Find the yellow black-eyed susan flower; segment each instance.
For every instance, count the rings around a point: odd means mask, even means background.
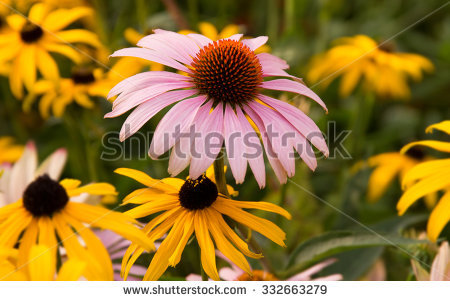
[[[409,170],[405,175],[403,179],[402,184],[405,190],[397,205],[397,209],[400,215],[403,215],[409,207],[419,199],[431,193],[442,191],[444,193],[433,210],[428,221],[427,230],[428,236],[432,241],[436,241],[444,227],[450,220],[450,158],[445,159],[437,159],[418,164]],[[402,148],[402,152],[408,151],[409,149],[418,145],[432,148],[446,153],[450,153],[450,143],[446,142],[431,140],[426,140],[411,143]],[[429,126],[425,132],[430,132],[434,129],[438,130],[450,135],[450,121],[445,121]]]
[[[17,249],[10,249],[0,248],[0,281],[76,281],[81,278],[86,267],[86,263],[77,259],[70,259],[64,262],[58,272],[56,270],[56,266],[52,262],[53,258],[48,246],[42,245],[33,245],[30,250],[27,262],[23,267],[18,264],[19,252]]]
[[[408,79],[421,80],[423,71],[431,72],[434,68],[430,60],[419,54],[396,52],[385,44],[379,45],[370,37],[363,35],[357,35],[353,37],[344,37],[336,40],[334,46],[324,53],[319,55],[313,59],[307,78],[312,82],[320,82],[325,86],[338,77],[341,77],[339,91],[342,97],[350,95],[360,81],[365,91],[372,92],[381,97],[402,99],[410,97],[410,90],[408,84]],[[325,78],[327,80],[320,81]]]
[[[144,277],[144,280],[158,280],[169,266],[175,266],[179,263],[183,251],[191,236],[195,235],[201,250],[201,261],[203,268],[211,279],[219,280],[216,264],[215,248],[221,251],[224,255],[245,272],[252,274],[251,269],[244,255],[253,258],[261,258],[262,254],[256,254],[250,251],[246,242],[237,235],[224,219],[224,215],[260,233],[280,245],[284,247],[285,234],[278,226],[269,221],[253,215],[242,209],[258,209],[277,213],[289,219],[290,215],[287,211],[271,203],[259,202],[247,202],[232,200],[219,193],[216,184],[204,174],[196,180],[188,179],[186,181],[175,178],[156,180],[144,173],[133,169],[119,168],[116,172],[134,179],[148,187],[134,191],[123,200],[125,204],[139,204],[125,213],[135,218],[145,217],[158,212],[163,212],[148,223],[144,228],[151,242],[160,239],[167,233],[155,254]],[[145,249],[136,244],[132,244],[125,253],[122,264],[122,275],[126,280],[129,270]]]
[[[405,154],[398,152],[389,152],[376,155],[369,158],[368,163],[369,167],[374,168],[374,169],[369,179],[367,195],[369,202],[376,202],[386,191],[391,183],[398,177],[401,182],[407,172],[416,165],[432,158],[426,157],[423,152],[417,149],[411,149]],[[425,196],[427,206],[431,208],[435,205],[437,195],[433,193]]]
[[[31,7],[27,17],[19,14],[13,14],[6,17],[7,28],[0,33],[0,62],[11,63],[11,71],[9,74],[10,88],[15,97],[19,98],[23,98],[23,84],[28,90],[32,89],[37,77],[36,69],[46,78],[55,81],[59,79],[59,70],[55,61],[49,53],[50,52],[58,53],[68,58],[77,63],[80,63],[82,54],[78,52],[69,44],[74,43],[82,43],[90,45],[94,47],[99,47],[100,43],[96,35],[88,30],[80,29],[76,29],[62,30],[79,19],[92,13],[91,9],[84,7],[80,7],[69,9],[50,9],[50,7],[42,3],[37,3]]]
[[[0,177],[1,199],[6,205],[0,208],[0,248],[18,248],[17,265],[24,268],[29,260],[32,246],[37,244],[47,246],[47,252],[51,255],[48,262],[52,265],[56,266],[59,244],[63,247],[67,258],[85,262],[87,267],[82,274],[89,280],[113,280],[113,274],[112,263],[107,251],[99,239],[88,226],[111,230],[124,237],[141,245],[148,250],[153,249],[153,245],[142,231],[136,227],[137,221],[122,213],[111,211],[101,207],[77,202],[80,195],[92,195],[105,196],[118,194],[112,185],[105,183],[95,183],[82,186],[80,181],[72,179],[57,180],[65,160],[65,150],[59,150],[47,159],[41,166],[37,167],[37,158],[34,145],[28,144],[24,154],[12,168],[8,177]]]

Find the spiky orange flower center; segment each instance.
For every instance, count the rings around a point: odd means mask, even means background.
[[[251,276],[247,273],[244,273],[239,276],[236,280],[239,281],[278,281],[279,279],[277,278],[272,274],[268,272],[261,270],[253,270],[253,276]]]
[[[261,65],[256,55],[243,43],[231,40],[220,40],[209,44],[201,49],[193,60],[192,67],[194,68],[191,76],[198,90],[217,102],[229,103],[235,105],[251,99],[257,95],[259,86],[263,79]]]

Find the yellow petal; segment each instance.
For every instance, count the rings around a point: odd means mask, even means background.
[[[427,230],[429,239],[434,242],[436,241],[439,235],[445,226],[450,220],[450,192],[446,192],[442,197],[435,208],[433,210],[428,221]]]
[[[198,24],[198,25],[200,33],[214,41],[218,39],[218,33],[216,28],[215,27],[215,26],[208,22],[202,22]]]
[[[245,255],[249,257],[258,259],[263,257],[262,254],[257,254],[250,251],[248,247],[248,244],[239,237],[228,225],[225,221],[220,213],[214,210],[211,210],[210,212],[218,223],[221,229],[221,230],[230,241],[239,248],[240,251]]]
[[[175,189],[164,183],[160,180],[155,180],[145,173],[138,170],[131,169],[127,168],[119,168],[114,171],[114,172],[124,176],[126,176],[135,180],[142,184],[147,186],[151,188],[165,189],[174,191]]]
[[[48,247],[44,245],[33,245],[30,251],[30,256],[28,264],[28,268],[30,276],[30,280],[35,281],[49,281],[53,280],[56,269],[56,265],[52,260],[52,256]]]
[[[97,35],[87,30],[81,29],[71,29],[69,30],[62,31],[58,33],[57,33],[55,38],[62,42],[67,43],[84,43],[97,48],[101,47],[101,44],[99,40]]]
[[[59,78],[59,72],[58,67],[55,61],[48,53],[48,52],[40,48],[37,48],[37,66],[42,75],[46,78],[53,81],[57,81]],[[33,90],[35,91],[36,87]]]
[[[87,193],[93,195],[116,195],[118,194],[116,190],[115,191],[115,187],[110,184],[106,183],[92,183],[94,184],[90,184],[73,189],[67,191],[69,197],[75,196],[79,195],[83,193]]]
[[[426,128],[426,133],[430,133],[435,129],[445,132],[445,133],[450,135],[450,120],[446,120],[436,124],[430,125],[430,126]]]
[[[425,146],[432,148],[439,151],[446,152],[450,152],[450,143],[446,142],[437,141],[431,140],[422,140],[424,141],[413,142],[408,144],[402,148],[400,152],[403,154],[405,153],[411,148],[418,145]]]
[[[216,221],[211,213],[216,210],[209,208],[206,210],[204,210],[204,215],[208,223],[208,228],[212,235],[214,239],[216,245],[219,250],[223,254],[235,264],[244,271],[250,274],[251,273],[251,269],[247,261],[243,255],[232,245],[224,235],[221,230]]]
[[[25,209],[21,208],[16,208],[18,209],[14,212],[5,220],[0,224],[0,245],[7,247],[13,247],[16,243],[20,235],[24,229],[28,226],[32,219],[32,217]]]
[[[66,205],[65,211],[74,218],[84,222],[90,223],[92,226],[110,230],[133,242],[139,244],[147,250],[153,250],[154,248],[153,244],[149,241],[144,232],[133,225],[136,221],[125,214],[105,209],[98,206],[93,206],[86,204],[70,202]]]
[[[406,210],[418,199],[430,193],[441,190],[449,185],[450,174],[450,170],[444,170],[436,173],[418,182],[407,189],[402,196],[399,201],[397,205],[397,210],[399,211],[399,215],[403,215]]]
[[[85,262],[75,259],[69,259],[62,265],[60,271],[59,269],[58,275],[56,279],[58,281],[75,281],[79,280],[87,266]]]
[[[279,245],[285,247],[284,241],[286,237],[285,233],[275,224],[267,220],[260,218],[249,213],[232,205],[230,205],[225,202],[220,202],[216,201],[213,205],[215,209],[223,214],[227,215],[238,222],[241,223],[265,236]]]
[[[378,200],[385,192],[390,184],[399,173],[401,166],[391,163],[390,165],[386,165],[380,166],[375,169],[370,176],[368,184],[368,199],[370,202],[374,202]]]
[[[33,23],[37,24],[41,24],[48,10],[48,6],[43,3],[37,3],[31,7],[28,16],[29,20]]]
[[[234,24],[230,24],[226,26],[225,26],[220,33],[218,37],[218,39],[222,39],[227,38],[235,34],[238,34],[239,32],[239,26]]]
[[[69,215],[62,212],[61,213],[63,217],[75,230],[81,237],[85,243],[87,251],[99,262],[104,274],[109,276],[106,278],[113,278],[113,269],[111,260],[108,252],[101,241],[91,230],[80,223],[80,222]]]
[[[158,280],[165,271],[169,265],[169,259],[175,250],[180,240],[183,233],[184,226],[183,222],[187,211],[183,211],[178,217],[176,222],[167,236],[162,242],[160,246],[155,254],[145,275],[144,276],[143,281],[153,281]]]
[[[292,217],[290,213],[281,207],[271,203],[265,202],[250,202],[240,201],[230,200],[232,199],[219,198],[220,203],[221,202],[225,202],[238,208],[253,209],[257,209],[272,212],[279,214],[283,216],[287,219],[291,219]]]
[[[183,233],[176,248],[173,253],[168,260],[170,265],[172,266],[176,266],[179,262],[181,260],[181,256],[184,249],[189,239],[194,231],[194,223],[193,221],[194,217],[194,213],[192,212],[188,212],[183,223],[184,225]]]
[[[36,56],[37,54],[35,45],[28,45],[23,48],[18,59],[20,62],[20,71],[25,85],[27,90],[31,91],[36,81]]]
[[[48,15],[42,23],[42,27],[46,28],[49,32],[55,32],[60,30],[66,27],[77,20],[93,13],[92,9],[85,7],[77,7],[70,9],[59,9],[55,10]]]
[[[75,189],[81,185],[81,181],[74,179],[64,179],[59,182],[66,190],[71,190]]]
[[[450,168],[450,159],[443,159],[439,160],[433,160],[421,163],[416,165],[408,171],[405,175],[402,180],[402,185],[404,189],[418,180],[431,176],[436,173]]]
[[[45,42],[45,49],[51,52],[55,52],[60,54],[70,59],[75,63],[77,64],[81,63],[82,58],[81,54],[71,47],[67,45],[56,43],[47,42],[46,44]]]
[[[19,250],[18,262],[18,266],[22,266],[26,264],[28,261],[29,257],[29,253],[32,246],[36,244],[37,237],[38,233],[38,227],[37,220],[33,219],[30,223],[25,231],[20,243]]]
[[[216,264],[215,251],[214,245],[211,239],[206,221],[206,217],[201,210],[196,210],[194,220],[195,231],[196,237],[200,247],[201,251],[201,262],[204,269],[207,275],[212,279],[218,281],[220,280],[217,270]]]
[[[126,214],[134,218],[140,218],[145,217],[158,212],[172,209],[179,206],[179,200],[174,198],[172,198],[169,200],[163,199],[159,200],[155,200],[151,202],[147,202],[127,211]]]

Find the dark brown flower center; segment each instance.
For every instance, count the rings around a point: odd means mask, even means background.
[[[194,69],[191,76],[196,86],[200,93],[205,94],[216,101],[228,103],[235,105],[244,102],[253,98],[257,95],[258,88],[263,79],[261,65],[256,55],[245,45],[240,42],[229,40],[220,40],[209,44],[201,49],[193,61],[192,65]]]
[[[34,217],[47,216],[52,216],[52,214],[61,210],[65,207],[69,200],[69,198],[65,190],[58,182],[53,180],[46,174],[39,177],[31,183],[28,186],[23,194],[23,205]]]
[[[268,272],[261,270],[254,270],[252,276],[245,272],[239,276],[236,280],[239,281],[278,281],[279,279],[277,278],[272,274]]]
[[[195,180],[190,179],[186,180],[182,187],[180,188],[179,193],[179,199],[181,206],[189,210],[200,210],[211,206],[218,197],[218,192],[216,184],[204,175]]]
[[[43,31],[41,27],[37,25],[30,22],[27,22],[23,27],[20,33],[21,38],[23,42],[28,43],[32,43],[38,41],[43,35]]]
[[[94,82],[95,80],[94,73],[93,75],[92,69],[88,68],[81,68],[74,70],[71,77],[73,82],[77,84],[88,84]]]

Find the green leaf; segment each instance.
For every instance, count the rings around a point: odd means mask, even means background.
[[[379,246],[399,246],[413,244],[424,243],[421,240],[411,239],[403,237],[397,234],[364,232],[358,231],[336,231],[334,232],[329,232],[311,239],[303,243],[296,248],[292,254],[288,262],[287,274],[295,273],[307,267],[313,263],[342,252],[359,248]]]

